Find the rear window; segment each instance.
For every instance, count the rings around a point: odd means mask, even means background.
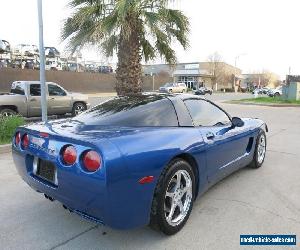
[[[177,116],[170,100],[161,96],[143,96],[139,97],[123,97],[110,100],[91,109],[73,119],[81,123],[88,125],[119,126],[130,127],[171,127],[178,126]]]

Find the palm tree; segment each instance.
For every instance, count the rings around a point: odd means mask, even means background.
[[[170,64],[176,63],[176,56],[175,52],[171,47],[172,40],[176,40],[186,49],[188,45],[189,20],[181,11],[169,8],[170,0],[71,0],[69,4],[74,9],[74,13],[65,21],[62,32],[62,39],[67,40],[69,49],[73,52],[79,50],[86,45],[99,46],[107,57],[113,56],[116,51],[118,58],[116,74],[117,81],[116,88],[118,95],[126,95],[137,94],[141,92],[142,72],[142,67],[141,62],[143,58],[146,62],[159,56]]]

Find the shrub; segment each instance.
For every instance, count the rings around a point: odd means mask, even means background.
[[[13,136],[16,128],[19,126],[24,125],[25,121],[24,121],[23,117],[19,116],[3,117],[0,116],[0,144],[5,144],[10,143]]]

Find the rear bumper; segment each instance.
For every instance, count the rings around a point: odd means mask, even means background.
[[[120,174],[124,176],[124,172],[115,172],[122,162],[117,161],[113,168],[115,179],[108,184],[106,179],[108,174],[104,171],[98,175],[93,175],[81,172],[75,167],[69,168],[61,165],[56,161],[58,185],[56,186],[41,179],[33,174],[33,166],[34,156],[30,153],[20,150],[13,146],[12,154],[15,165],[18,172],[21,177],[31,188],[52,198],[79,215],[85,219],[100,223],[116,229],[131,229],[147,225],[149,223],[150,209],[152,198],[152,191],[153,187],[140,185],[135,188],[132,181],[123,177],[125,179],[119,179]],[[40,159],[49,160],[45,155],[38,155]]]
[[[13,158],[17,171],[22,178],[30,187],[38,192],[45,194],[60,202],[72,211],[73,211],[85,218],[99,222],[104,224],[107,219],[106,202],[107,204],[105,182],[99,178],[90,178],[89,176],[79,175],[75,170],[67,169],[63,169],[56,163],[57,171],[58,185],[51,184],[38,177],[33,174],[33,166],[34,156],[19,151],[13,148]]]

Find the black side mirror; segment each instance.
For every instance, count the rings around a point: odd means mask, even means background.
[[[244,126],[244,122],[241,118],[237,117],[233,117],[232,120],[232,126],[235,127],[243,127]]]

